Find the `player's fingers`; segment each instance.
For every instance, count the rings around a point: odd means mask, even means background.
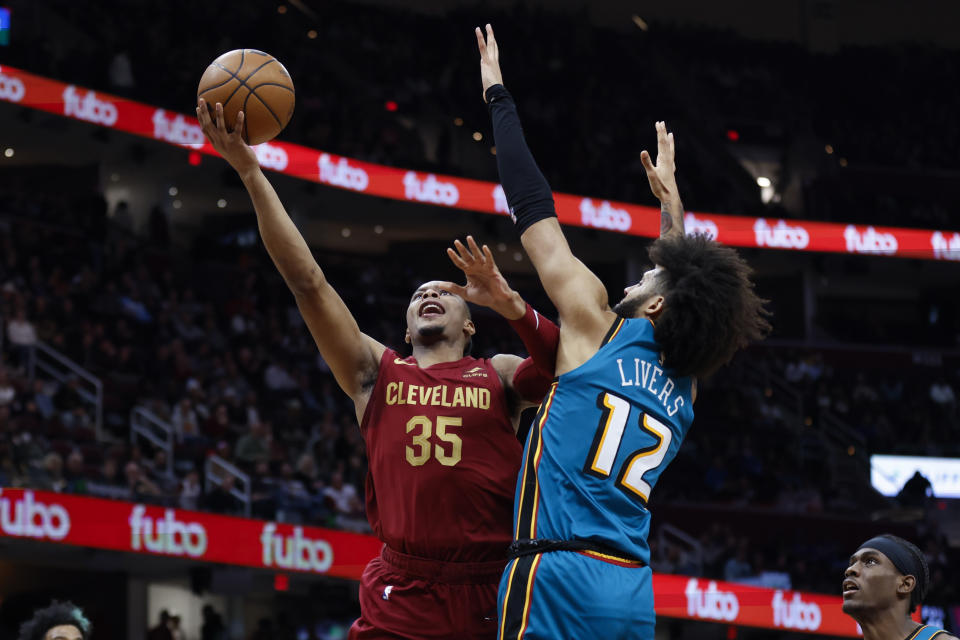
[[[476,242],[472,236],[468,236],[467,240],[471,253],[475,259],[479,260],[481,263],[485,262],[484,256],[482,252]]]
[[[643,165],[648,174],[656,169],[655,168],[650,155],[648,151],[643,150],[640,157]]]
[[[242,133],[244,129],[245,114],[242,110],[238,112],[234,129],[232,133],[235,137],[242,137]]]
[[[485,54],[486,44],[481,30],[478,26],[475,29],[475,34],[477,38],[478,47],[482,57]]]
[[[473,255],[469,252],[462,242],[455,240],[454,244],[461,260],[462,260],[465,265],[465,267],[473,264],[475,260]]]
[[[491,263],[495,265],[494,257],[488,245],[484,244],[482,248],[485,258]]]
[[[217,129],[221,132],[226,133],[226,129],[224,119],[223,107],[221,103],[217,102],[215,107],[216,113],[216,123]]]
[[[463,260],[457,253],[457,252],[450,248],[446,249],[448,256],[457,268],[462,270],[466,270],[467,264]]]
[[[675,155],[675,140],[673,132],[669,132],[668,136],[669,149],[672,159]]]
[[[499,54],[498,46],[493,30],[492,25],[488,23],[486,26],[487,34],[487,38],[488,44],[492,47],[494,56],[497,59]]]

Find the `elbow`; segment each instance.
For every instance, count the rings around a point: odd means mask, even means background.
[[[303,274],[293,277],[287,279],[288,286],[295,296],[301,297],[302,296],[307,297],[319,293],[327,284],[326,280],[318,266]]]

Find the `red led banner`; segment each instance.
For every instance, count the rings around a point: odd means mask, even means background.
[[[688,232],[705,232],[727,245],[787,250],[845,253],[960,261],[960,231],[927,230],[791,220],[781,220],[692,212],[685,215]],[[255,146],[262,167],[302,179],[364,194],[506,216],[508,207],[500,184],[450,176],[423,173],[360,161],[285,142],[275,141]],[[0,69],[0,100],[2,100],[216,155],[211,145],[206,142],[196,118],[38,76],[4,65]],[[657,237],[659,230],[659,210],[655,208],[555,192],[557,211],[562,224],[600,229],[644,237]]]
[[[19,538],[125,552],[176,557],[184,559],[273,570],[305,572],[359,580],[366,564],[379,554],[382,544],[376,537],[314,527],[294,525],[42,491],[4,488],[0,490],[0,537]],[[848,637],[860,636],[857,624],[841,612],[841,597],[803,592],[770,589],[675,575],[655,574],[653,583],[657,616]]]

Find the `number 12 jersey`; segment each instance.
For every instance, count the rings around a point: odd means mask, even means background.
[[[597,352],[587,362],[557,378],[541,406],[528,436],[515,497],[514,538],[594,541],[648,564],[650,515],[646,504],[661,473],[675,456],[693,420],[692,377],[680,377],[662,366],[651,320],[644,318],[629,319],[617,318]]]

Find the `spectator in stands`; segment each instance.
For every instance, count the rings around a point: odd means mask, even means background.
[[[186,395],[177,404],[171,416],[171,423],[179,443],[190,443],[195,441],[200,438],[199,421],[196,411],[194,411],[192,398]]]
[[[260,460],[255,466],[251,478],[251,506],[254,517],[270,520],[276,519],[276,497],[279,489],[277,480],[271,475],[268,463]]]
[[[69,376],[66,385],[62,385],[53,397],[54,405],[60,413],[60,418],[64,425],[70,428],[89,427],[90,420],[86,412],[86,404],[79,391],[79,380],[77,376]]]
[[[51,419],[54,415],[56,411],[53,399],[53,395],[50,392],[48,383],[38,378],[34,381],[32,399],[36,405],[39,412],[45,420]]]
[[[258,422],[250,425],[248,433],[239,439],[234,450],[234,454],[237,461],[248,468],[252,468],[257,462],[266,461],[269,459],[270,451],[270,442],[264,425]]]
[[[162,493],[159,487],[150,480],[137,462],[130,460],[124,468],[124,474],[126,478],[126,485],[132,500],[136,502],[158,503],[161,501]]]
[[[747,560],[748,544],[746,540],[742,539],[738,544],[734,556],[728,559],[724,566],[724,580],[731,582],[736,582],[743,578],[747,578],[752,576],[753,572],[750,564]]]
[[[84,458],[83,454],[80,450],[75,448],[68,454],[66,465],[66,471],[64,475],[66,483],[64,490],[65,492],[75,494],[87,494],[87,477],[84,465]]]
[[[33,324],[27,319],[25,310],[23,306],[19,306],[16,310],[13,318],[8,321],[7,326],[7,335],[10,342],[13,346],[18,356],[20,366],[25,368],[30,350],[36,343],[38,339],[36,330]]]
[[[106,457],[103,461],[99,476],[90,480],[87,484],[87,489],[90,495],[99,497],[130,500],[131,498],[130,489],[126,486],[120,473],[118,461],[113,457]]]
[[[195,469],[191,469],[180,483],[178,501],[180,509],[198,510],[203,491],[200,481],[200,473]]]
[[[369,526],[364,516],[364,510],[356,489],[353,485],[344,483],[342,471],[335,471],[331,477],[330,485],[324,491],[324,495],[333,504],[336,524],[342,528],[354,531],[369,531]]]
[[[31,485],[44,490],[59,492],[63,491],[67,485],[66,480],[63,475],[63,460],[60,454],[55,452],[50,452],[43,457],[42,466],[34,469],[31,475]]]
[[[288,462],[282,462],[280,477],[277,482],[276,501],[277,519],[285,522],[300,523],[311,521],[315,506],[307,487],[294,473],[292,465]]]
[[[235,486],[235,479],[233,475],[225,475],[214,483],[214,488],[204,496],[203,503],[205,509],[218,513],[235,514],[239,512],[239,504],[236,498],[231,493]]]
[[[221,402],[217,404],[213,412],[204,425],[203,434],[210,439],[217,440],[227,437],[232,434],[234,427],[230,420],[227,404]]]

